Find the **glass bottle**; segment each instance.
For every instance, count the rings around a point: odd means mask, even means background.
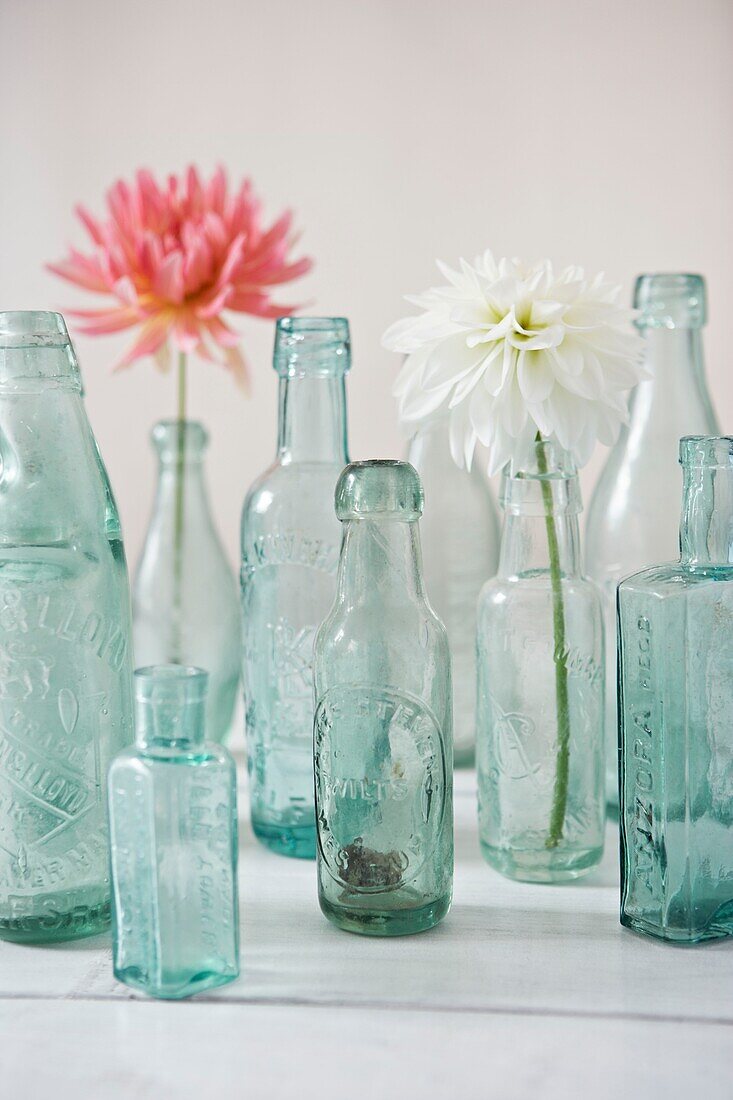
[[[692,943],[733,933],[733,437],[683,437],[679,452],[684,474],[679,563],[649,567],[622,582],[618,589],[621,770],[621,848],[622,864],[621,923],[638,931],[675,942]]]
[[[313,701],[312,661],[315,632],[333,603],[341,528],[333,513],[333,492],[340,472],[348,460],[346,444],[345,376],[350,364],[349,326],[345,318],[289,318],[278,320],[273,364],[279,376],[279,421],[277,455],[271,467],[253,484],[245,501],[242,519],[242,548],[243,672],[252,828],[260,841],[275,852],[293,857],[316,858],[312,747]]]
[[[506,876],[523,881],[560,882],[578,877],[598,863],[603,853],[605,796],[603,779],[604,651],[602,611],[597,588],[581,573],[578,516],[582,508],[577,473],[570,457],[552,443],[542,442],[535,446],[535,461],[514,477],[505,469],[500,500],[505,514],[498,575],[485,585],[479,600],[477,643],[478,674],[477,751],[480,844],[487,862]],[[549,534],[555,543],[560,587],[554,583],[550,564]]]
[[[135,673],[136,744],[116,757],[109,772],[110,835],[114,922],[113,969],[118,980],[158,998],[178,999],[233,981],[239,974],[236,771],[232,757],[224,747],[205,740],[207,673],[201,669],[169,665],[138,669]]]
[[[111,922],[105,778],[110,759],[132,738],[131,660],[129,588],[117,508],[84,408],[80,372],[63,318],[52,312],[0,312],[0,938],[30,942],[62,940],[100,932]]]
[[[209,675],[207,730],[211,741],[223,742],[230,730],[239,679],[241,633],[236,580],[212,520],[204,477],[203,459],[208,443],[208,433],[198,421],[160,421],[152,430],[152,441],[158,455],[159,477],[151,520],[133,584],[133,618],[135,661],[138,665],[175,664],[205,668]]]
[[[449,648],[445,628],[428,604],[422,577],[418,522],[423,506],[422,488],[416,470],[404,462],[374,461],[348,465],[336,488],[336,513],[344,528],[335,604],[317,634],[314,674],[316,706],[314,737],[319,899],[323,914],[344,930],[379,936],[409,934],[430,928],[444,917],[451,903],[453,863],[452,757],[452,702]]]
[[[459,468],[451,458],[448,418],[437,418],[420,429],[411,440],[408,457],[420,476],[427,504],[421,522],[421,538],[425,584],[433,606],[446,627],[451,647],[454,705],[454,762],[457,767],[473,764],[475,749],[476,670],[475,644],[477,600],[483,584],[495,574],[498,560],[500,530],[497,511],[486,476],[476,462],[470,472]]]
[[[607,796],[610,804],[618,805],[618,752],[616,703],[616,588],[620,579],[652,563],[677,559],[679,479],[676,457],[680,437],[686,434],[715,434],[719,431],[705,382],[702,331],[706,318],[705,284],[702,276],[683,274],[640,275],[635,284],[634,307],[639,311],[636,324],[644,339],[644,359],[650,377],[636,387],[630,402],[630,421],[611,450],[592,497],[586,526],[586,558],[588,574],[601,588],[606,626]]]

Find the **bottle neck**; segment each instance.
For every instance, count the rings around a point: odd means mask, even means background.
[[[279,402],[278,456],[282,464],[297,462],[321,462],[344,466],[348,461],[346,438],[345,391],[345,374],[340,372],[332,373],[298,374],[280,377]]]
[[[172,522],[177,511],[181,510],[185,526],[197,525],[203,521],[210,522],[210,512],[204,477],[204,457],[209,438],[202,426],[194,421],[166,421],[158,423],[153,430],[152,437],[158,456],[158,480],[155,511],[159,522]]]
[[[631,416],[633,421],[653,416],[668,419],[676,413],[688,416],[692,411],[696,422],[702,412],[705,423],[713,420],[712,407],[705,380],[702,328],[681,328],[649,327],[643,329],[645,363],[651,377],[638,385],[631,398]]]
[[[503,473],[500,498],[505,517],[500,550],[499,577],[513,578],[530,573],[537,574],[548,573],[552,562],[564,576],[580,575],[581,569],[579,524],[578,517],[582,508],[579,482],[572,458],[553,443],[541,439],[525,458],[525,469],[515,474],[508,466]]]
[[[547,519],[535,515],[507,514],[504,520],[501,542],[498,575],[503,578],[513,578],[530,573],[536,574],[550,572]],[[578,576],[581,571],[580,539],[578,515],[555,514],[551,518],[556,533],[559,568],[563,576]]]
[[[380,601],[407,601],[425,598],[418,522],[401,520],[391,517],[376,519],[359,518],[345,521],[338,577],[337,600],[348,608],[367,602],[377,594]]]
[[[688,566],[733,566],[733,469],[729,466],[683,466],[683,503],[680,530],[681,561]]]

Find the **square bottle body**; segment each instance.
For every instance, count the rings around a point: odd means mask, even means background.
[[[667,564],[638,573],[621,583],[618,592],[620,781],[621,798],[621,923],[638,931],[678,943],[691,943],[733,934],[733,586],[730,566],[687,567]]]
[[[157,997],[175,1000],[234,980],[239,972],[236,775],[233,761],[227,751],[208,743],[174,759],[133,750],[121,754],[112,765],[109,780],[114,929],[114,972],[119,981]]]

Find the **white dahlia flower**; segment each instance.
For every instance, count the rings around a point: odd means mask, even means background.
[[[424,312],[393,324],[383,336],[384,347],[407,356],[394,388],[402,423],[410,429],[446,411],[450,417],[451,452],[458,465],[470,467],[477,440],[489,449],[489,473],[494,473],[510,460],[515,468],[523,463],[538,433],[545,439],[556,440],[581,466],[588,460],[597,440],[610,445],[615,441],[621,424],[626,421],[628,392],[645,375],[640,362],[640,340],[631,327],[633,312],[616,304],[620,289],[604,282],[602,275],[587,279],[582,268],[569,267],[556,275],[549,260],[526,266],[515,260],[495,260],[488,250],[471,265],[462,260],[460,272],[437,264],[449,284],[406,299]]]

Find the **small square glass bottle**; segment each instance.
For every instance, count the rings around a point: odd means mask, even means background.
[[[232,757],[224,747],[204,741],[207,673],[199,669],[172,665],[141,668],[135,672],[136,744],[116,757],[109,772],[109,793],[115,977],[128,985],[159,998],[178,999],[233,981],[239,974],[236,771]]]
[[[651,567],[624,580],[618,588],[619,685],[622,890],[621,923],[638,931],[680,944],[733,935],[733,437],[690,437],[681,439],[680,456],[684,477],[680,562]]]

